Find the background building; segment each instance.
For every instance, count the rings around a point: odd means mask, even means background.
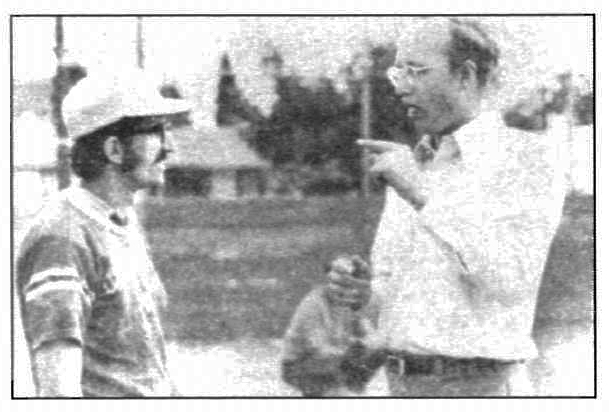
[[[175,151],[167,161],[165,194],[170,196],[189,195],[194,195],[220,199],[233,199],[239,197],[262,196],[266,190],[266,183],[270,164],[258,156],[254,150],[250,148],[240,135],[241,126],[212,128],[202,127],[185,127],[172,131],[173,142]]]

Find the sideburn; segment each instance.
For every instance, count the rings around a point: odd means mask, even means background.
[[[463,119],[461,113],[458,113],[456,99],[444,93],[435,93],[430,96],[430,101],[441,116],[448,120],[442,126],[442,130],[437,131],[439,135],[449,134],[453,132],[465,123],[466,119]],[[436,121],[440,119],[436,119]]]

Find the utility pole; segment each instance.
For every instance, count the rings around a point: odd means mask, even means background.
[[[361,84],[360,105],[360,136],[364,139],[371,139],[371,81],[370,81],[373,63],[370,56],[370,48],[367,43],[363,53],[356,57],[354,67],[354,74],[356,79],[360,80]],[[368,221],[370,189],[369,162],[369,153],[367,148],[362,148],[360,160],[361,164],[360,187],[359,196],[360,196],[358,217],[354,229],[359,242],[360,250],[361,255],[367,258],[369,253],[368,248],[369,236],[368,232],[369,228]]]
[[[55,46],[54,51],[57,62],[56,74],[52,79],[52,89],[50,98],[51,108],[51,119],[55,128],[56,134],[59,140],[56,153],[57,163],[57,177],[59,190],[69,187],[71,178],[70,167],[70,141],[62,110],[63,101],[72,87],[87,75],[87,70],[82,66],[75,62],[64,62],[65,53],[63,17],[57,16],[55,22]]]
[[[63,79],[62,72],[63,59],[65,51],[64,44],[64,35],[63,18],[58,16],[55,21],[55,46],[54,51],[57,62],[57,68],[55,77],[53,79],[53,88],[51,97],[52,115],[52,120],[55,126],[57,136],[59,140],[56,153],[57,161],[57,180],[59,190],[66,188],[70,185],[70,149],[68,133],[62,114],[62,102],[65,95],[62,91],[62,84]]]
[[[360,136],[364,139],[371,139],[371,84],[370,80],[373,63],[370,56],[370,46],[367,42],[362,53],[355,58],[354,67],[354,76],[361,82],[360,105]],[[362,148],[361,156],[360,160],[362,169],[360,187],[360,196],[366,200],[370,194],[370,182],[368,168],[368,162],[369,154],[367,148]]]
[[[361,124],[361,135],[363,139],[371,139],[370,127],[371,109],[370,74],[368,73],[363,77],[361,99],[361,114],[360,118]],[[362,172],[361,191],[362,198],[368,198],[370,194],[370,180],[368,167],[369,165],[369,153],[367,148],[362,148],[361,161]]]
[[[137,19],[136,32],[136,49],[137,67],[143,70],[145,61],[144,47],[143,32],[143,26],[142,17],[138,15]]]
[[[363,52],[356,57],[354,67],[354,76],[361,82],[360,105],[360,136],[364,139],[371,139],[371,84],[370,80],[373,63],[370,56],[370,48],[367,44]],[[360,196],[365,199],[369,197],[370,193],[370,182],[368,168],[368,162],[369,154],[367,148],[362,148],[361,157],[360,159],[362,172],[360,186]]]

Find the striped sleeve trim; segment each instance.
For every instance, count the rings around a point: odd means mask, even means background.
[[[83,284],[75,269],[71,267],[60,267],[48,269],[34,274],[24,289],[25,302],[33,300],[50,291],[60,291],[65,290],[70,291],[83,292]]]

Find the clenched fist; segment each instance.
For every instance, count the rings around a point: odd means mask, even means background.
[[[361,139],[356,142],[371,152],[371,161],[370,172],[374,175],[381,176],[389,185],[393,187],[400,196],[411,203],[415,209],[419,210],[425,205],[426,197],[423,192],[421,181],[421,174],[412,151],[407,145],[386,141]]]

